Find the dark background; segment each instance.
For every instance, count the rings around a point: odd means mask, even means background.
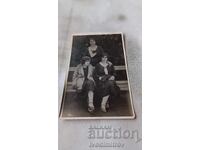
[[[125,65],[124,55],[122,39],[122,35],[120,34],[109,34],[104,35],[81,35],[75,36],[73,37],[72,50],[70,63],[70,67],[74,67],[78,65],[80,63],[81,57],[82,57],[89,46],[89,40],[90,38],[94,38],[96,42],[96,45],[100,46],[103,48],[104,52],[108,53],[109,57],[108,59],[112,62],[114,66],[120,66]],[[116,73],[117,73],[116,80],[127,80],[127,75],[126,70],[117,70]],[[69,72],[68,77],[68,81],[70,81],[72,80],[73,72]]]
[[[96,109],[94,114],[88,113],[87,108],[87,95],[77,94],[76,92],[72,92],[67,90],[71,88],[72,87],[68,84],[66,89],[66,93],[64,93],[64,97],[63,110],[62,115],[70,117],[74,116],[79,117],[92,117],[119,116],[131,116],[133,112],[131,111],[130,104],[131,99],[130,98],[130,91],[128,90],[120,90],[119,95],[118,97],[109,98],[109,103],[110,105],[109,110],[107,113],[103,113],[100,109],[101,101],[101,97],[97,97],[99,96],[97,95],[94,96],[94,104]],[[102,47],[105,53],[106,51],[109,55],[108,59],[112,62],[114,66],[125,66],[124,52],[123,49],[122,35],[120,34],[109,34],[111,35],[105,34],[107,35],[84,35],[78,36],[80,35],[73,36],[72,50],[71,54],[70,67],[74,67],[78,65],[80,62],[81,58],[85,53],[85,52],[89,46],[89,40],[90,38],[94,38],[96,42],[97,45]],[[126,83],[127,79],[127,73],[126,69],[122,70],[116,70],[116,81],[125,81],[125,85],[124,83],[122,86],[126,85],[128,89],[128,83]],[[74,71],[72,69],[68,74],[68,82],[71,82]],[[117,85],[120,87],[121,84]]]
[[[108,53],[109,57],[109,61],[110,61],[115,65],[125,65],[123,50],[122,39],[121,34],[109,34],[111,35],[105,34],[107,35],[91,35],[75,36],[73,37],[72,50],[70,65],[72,67],[73,65],[73,67],[77,66],[80,62],[80,60],[84,53],[90,45],[89,44],[89,40],[90,38],[94,38],[96,42],[97,45],[102,47],[104,51],[104,52]]]

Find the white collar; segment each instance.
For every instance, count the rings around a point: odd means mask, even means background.
[[[104,68],[108,66],[108,63],[104,64],[101,62],[100,61],[100,66],[101,64]]]

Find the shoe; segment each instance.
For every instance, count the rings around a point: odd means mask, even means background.
[[[91,113],[94,112],[95,108],[93,104],[94,103],[89,103],[88,107],[88,111]]]

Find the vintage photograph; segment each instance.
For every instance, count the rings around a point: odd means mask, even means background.
[[[71,49],[70,64],[66,67],[68,71],[66,74],[66,79],[63,92],[61,108],[60,109],[60,118],[63,119],[134,119],[136,115],[135,114],[133,101],[130,84],[128,73],[128,66],[126,58],[126,53],[124,39],[124,35],[121,33],[99,33],[95,34],[72,34],[72,43]]]

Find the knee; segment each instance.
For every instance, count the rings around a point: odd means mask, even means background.
[[[90,85],[94,85],[94,81],[90,80],[88,80],[87,84]]]
[[[115,81],[110,80],[106,83],[109,85],[107,86],[114,87],[115,83]]]
[[[88,80],[87,83],[87,89],[90,91],[94,91],[95,86],[94,81],[90,80]]]

